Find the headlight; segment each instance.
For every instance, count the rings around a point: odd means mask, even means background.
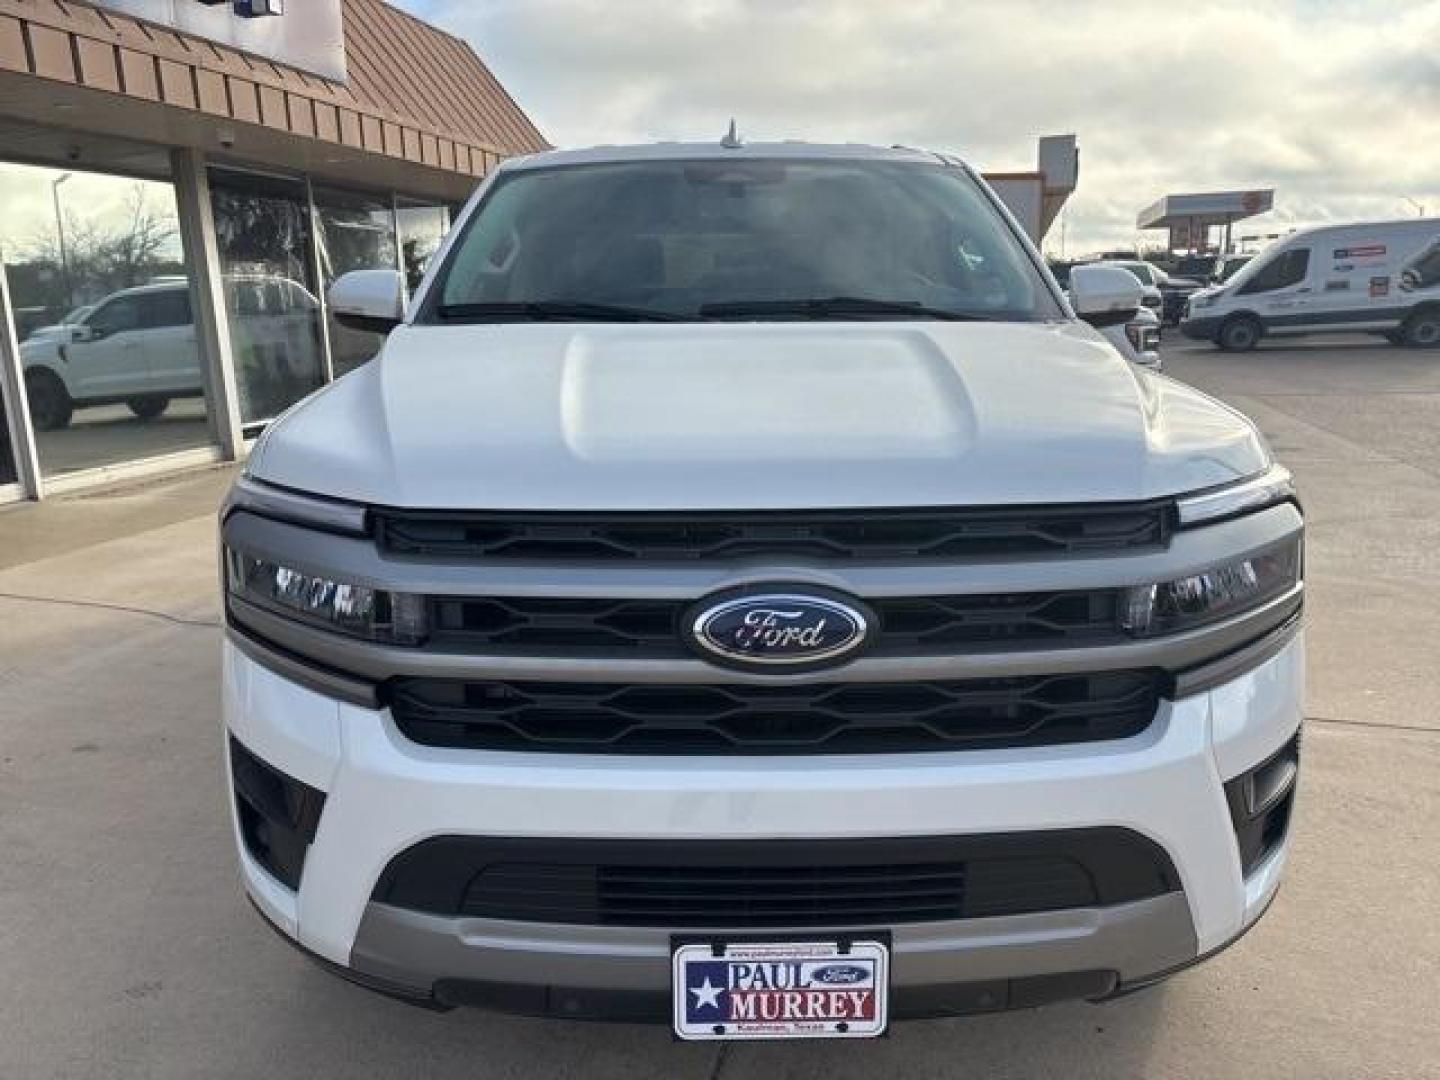
[[[1299,536],[1254,554],[1180,579],[1133,587],[1124,592],[1121,603],[1121,624],[1133,636],[1142,637],[1191,629],[1259,606],[1291,591],[1301,582],[1302,548]]]
[[[230,595],[274,613],[329,630],[384,643],[411,645],[420,643],[426,636],[425,604],[421,596],[378,589],[330,577],[308,573],[265,558],[226,547],[225,558],[227,588]]]
[[[1135,350],[1142,353],[1158,351],[1160,342],[1160,333],[1159,328],[1148,324],[1132,323],[1125,327],[1126,336]]]

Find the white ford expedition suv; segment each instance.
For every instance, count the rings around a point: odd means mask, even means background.
[[[991,190],[961,161],[917,150],[728,143],[546,153],[502,166],[475,195],[406,311],[395,275],[367,271],[336,283],[331,307],[350,323],[393,330],[381,357],[304,401],[267,430],[222,512],[226,619],[223,710],[235,832],[246,890],[263,917],[327,967],[372,989],[437,1008],[465,1004],[566,1017],[657,1019],[689,1039],[871,1036],[894,1018],[960,1014],[1125,994],[1204,959],[1245,933],[1274,897],[1286,859],[1302,720],[1302,519],[1290,480],[1247,419],[1193,389],[1128,365],[1090,324],[1131,319],[1139,290],[1123,271],[1077,267],[1068,302]]]

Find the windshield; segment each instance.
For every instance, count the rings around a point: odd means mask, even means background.
[[[1238,271],[1248,264],[1251,259],[1247,256],[1242,258],[1226,259],[1218,275],[1218,280],[1222,283],[1227,282],[1236,275]]]
[[[1064,317],[1036,267],[975,181],[961,169],[942,165],[844,160],[704,160],[600,164],[520,171],[501,177],[467,225],[441,268],[419,322],[479,322],[559,319],[616,321],[724,319],[981,319],[1029,321]]]

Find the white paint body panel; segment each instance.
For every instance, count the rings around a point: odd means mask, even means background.
[[[1302,638],[1267,662],[1218,689],[1162,706],[1156,722],[1141,736],[1102,744],[937,754],[772,758],[603,757],[456,751],[412,745],[398,733],[387,712],[341,705],[298,687],[226,646],[223,718],[227,729],[276,767],[327,791],[326,807],[297,895],[279,885],[240,849],[246,886],[261,907],[312,951],[338,963],[348,963],[360,919],[378,876],[393,856],[426,837],[444,834],[648,839],[889,837],[1108,826],[1130,827],[1163,845],[1178,868],[1202,953],[1226,943],[1258,916],[1278,885],[1284,857],[1276,857],[1244,881],[1221,782],[1257,764],[1292,736],[1301,723],[1304,659]]]
[[[1262,471],[1270,457],[1258,433],[1244,417],[1193,389],[1134,370],[1097,331],[1077,323],[926,323],[731,324],[405,326],[393,333],[381,357],[306,400],[276,423],[251,458],[253,476],[285,487],[370,503],[414,508],[585,509],[726,509],[1033,504],[1147,499],[1223,484]]]

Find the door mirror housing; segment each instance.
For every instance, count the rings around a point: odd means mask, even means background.
[[[73,328],[71,339],[73,343],[86,343],[100,340],[105,336],[102,330],[86,324],[82,324]]]
[[[1097,328],[1122,324],[1132,320],[1142,305],[1143,288],[1138,278],[1123,268],[1111,266],[1080,266],[1072,268],[1070,280],[1070,294],[1072,306],[1079,317]]]
[[[404,311],[403,279],[398,271],[386,269],[370,269],[349,272],[337,279],[328,292],[329,309],[340,324],[352,329],[387,334],[402,322]]]

